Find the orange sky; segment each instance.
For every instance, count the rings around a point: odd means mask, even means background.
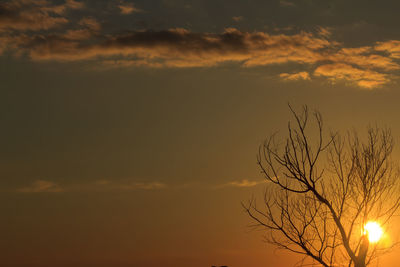
[[[61,266],[168,267],[227,265],[231,267],[292,267],[299,258],[277,250],[263,242],[263,232],[249,229],[250,220],[240,205],[252,196],[261,197],[266,184],[256,164],[257,149],[266,136],[276,131],[285,132],[290,115],[287,102],[298,108],[305,104],[322,112],[327,129],[360,131],[375,123],[390,127],[397,145],[393,154],[394,160],[399,159],[399,69],[400,33],[397,28],[400,2],[390,1],[383,3],[360,1],[328,0],[271,1],[181,0],[92,1],[80,0],[8,0],[0,2],[0,148],[0,211],[0,266],[28,267]],[[399,252],[395,251],[381,259],[380,266],[397,266]],[[395,227],[389,230],[395,235],[398,231]]]

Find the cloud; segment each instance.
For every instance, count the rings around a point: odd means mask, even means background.
[[[308,72],[306,72],[302,71],[304,72],[292,73],[282,73],[279,75],[282,79],[291,81],[304,80],[310,80],[310,76]]]
[[[68,8],[73,9],[83,8],[83,4],[72,0],[68,0],[62,5],[51,5],[48,1],[42,0],[14,0],[0,3],[0,30],[16,30],[21,31],[32,30],[36,31],[41,30],[46,30],[66,24],[68,20],[62,16]]]
[[[314,72],[314,76],[323,76],[329,78],[333,82],[340,80],[344,80],[357,85],[362,88],[371,89],[382,85],[389,82],[388,75],[373,71],[372,70],[356,68],[350,65],[341,63],[336,63],[334,64],[327,64],[319,66]]]
[[[375,50],[380,51],[388,52],[392,58],[399,59],[400,59],[400,41],[396,40],[389,40],[391,41],[382,42],[378,42],[376,46],[375,45]]]
[[[292,2],[285,0],[280,0],[279,2],[282,7],[292,7],[296,6],[296,4]]]
[[[389,70],[395,70],[400,69],[400,66],[390,58],[388,57],[376,54],[373,54],[373,48],[368,46],[352,48],[342,48],[335,53],[326,54],[322,57],[326,60],[354,65],[365,68],[375,68],[384,70],[388,71]]]
[[[69,8],[74,9],[81,9],[85,7],[84,3],[73,0],[66,0],[66,1],[65,5]]]
[[[146,182],[126,181],[122,181],[106,180],[104,179],[93,182],[83,183],[70,184],[62,187],[54,182],[45,180],[39,180],[35,181],[30,185],[25,187],[19,188],[15,191],[22,193],[44,193],[49,192],[53,193],[64,192],[117,192],[124,191],[147,190],[158,190],[168,188],[167,184],[155,181]]]
[[[308,33],[301,33],[294,35],[272,35],[262,32],[243,32],[230,27],[220,34],[208,33],[195,33],[178,28],[162,31],[137,31],[122,35],[108,36],[94,44],[88,45],[67,40],[59,35],[40,35],[25,37],[24,48],[33,60],[82,60],[102,57],[123,56],[124,59],[131,60],[135,59],[148,60],[150,64],[158,63],[168,67],[213,66],[225,62],[238,62],[247,67],[292,62],[313,63],[321,59],[318,50],[332,45],[329,41],[314,36]]]
[[[157,181],[133,181],[128,179],[122,180],[100,179],[100,180],[89,182],[74,183],[61,186],[54,182],[46,180],[37,180],[28,186],[16,189],[16,192],[23,193],[58,193],[62,192],[66,193],[77,192],[90,192],[94,193],[103,192],[118,192],[141,191],[151,191],[171,189],[176,190],[185,190],[189,188],[212,190],[226,188],[248,188],[257,186],[265,183],[265,180],[249,180],[247,179],[239,180],[217,185],[197,183],[181,184],[169,185],[165,183]]]
[[[70,40],[86,40],[97,34],[100,31],[101,27],[99,23],[95,19],[88,17],[84,18],[79,21],[78,25],[82,26],[84,28],[76,29],[71,29],[66,31],[62,36],[64,38]]]
[[[95,67],[97,68],[94,69],[101,70],[116,68],[139,67],[157,68],[161,68],[166,66],[162,64],[157,62],[152,62],[148,60],[138,59],[132,60],[128,60],[124,59],[120,60],[116,59],[118,60],[105,60],[101,61],[101,64]],[[187,61],[186,64],[187,66]]]
[[[91,30],[95,31],[99,31],[101,29],[101,25],[100,24],[97,20],[91,17],[84,17],[86,18],[82,18],[79,22],[79,25],[89,28]]]
[[[140,12],[142,12],[142,10],[138,8],[135,7],[134,4],[130,3],[123,3],[117,6],[120,10],[121,14],[127,15],[130,14]]]
[[[233,19],[232,20],[236,22],[242,21],[243,20],[243,16],[235,16],[231,18]]]
[[[167,187],[166,184],[158,182],[152,182],[150,183],[134,183],[131,185],[127,185],[126,189],[141,189],[150,190],[159,189]]]
[[[306,32],[300,32],[296,34],[274,34],[258,31],[251,32],[241,31],[235,28],[226,28],[222,33],[193,32],[180,28],[156,31],[148,30],[133,31],[122,34],[102,33],[100,24],[95,18],[85,17],[76,23],[77,27],[49,33],[22,33],[18,34],[0,33],[0,53],[8,50],[14,51],[17,56],[24,55],[35,61],[90,61],[95,62],[93,69],[126,68],[134,67],[167,68],[213,67],[223,64],[234,64],[247,68],[272,65],[295,63],[306,68],[319,77],[324,77],[333,82],[343,80],[359,87],[371,89],[390,83],[393,77],[390,73],[400,68],[396,59],[400,57],[400,41],[393,40],[379,43],[375,45],[358,47],[345,47],[341,44],[330,39],[330,29],[318,27],[316,33]],[[310,80],[310,73],[303,71],[296,73],[283,73],[279,76],[285,80]],[[35,5],[48,5],[43,2],[37,1]],[[18,0],[26,3],[32,3],[28,0]]]
[[[33,30],[48,29],[59,26],[68,22],[66,18],[58,16],[54,16],[50,13],[59,13],[63,12],[62,8],[51,7],[47,6],[47,2],[43,1],[28,1],[19,0],[15,1],[0,3],[0,29],[17,30]]]
[[[324,27],[319,27],[318,26],[317,31],[319,35],[327,38],[331,36],[332,33],[330,28]]]
[[[66,39],[71,40],[85,40],[90,38],[93,34],[89,29],[77,29],[73,30],[67,30],[67,32],[62,36]]]
[[[14,51],[19,49],[20,42],[19,44],[19,42],[20,38],[16,38],[12,36],[1,36],[0,34],[0,54],[4,53],[6,51],[10,51],[10,50]]]
[[[93,189],[103,191],[121,191],[142,190],[155,190],[160,189],[167,188],[167,185],[163,183],[159,182],[132,182],[116,181],[118,182],[107,180],[100,180],[95,183],[96,188],[91,188]]]
[[[64,191],[63,188],[53,182],[49,181],[42,180],[38,180],[34,182],[33,183],[33,184],[27,187],[24,187],[17,190],[18,192],[27,193],[37,193],[50,192],[54,193],[58,192],[62,192]]]
[[[241,188],[252,187],[265,183],[265,180],[257,181],[250,181],[246,179],[242,179],[244,180],[236,181],[232,181],[228,183],[223,184],[216,187],[216,188],[231,187],[237,187]]]

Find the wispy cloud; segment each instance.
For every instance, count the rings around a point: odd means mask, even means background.
[[[104,180],[100,180],[96,182],[94,186],[96,186],[95,190],[114,191],[121,191],[142,190],[155,190],[160,189],[167,188],[167,185],[165,183],[157,182],[133,182]]]
[[[127,15],[130,14],[140,12],[142,12],[142,10],[136,7],[135,7],[133,3],[122,3],[118,5],[118,7],[120,10],[121,14]]]
[[[242,21],[243,20],[243,16],[235,16],[231,18],[233,19],[232,20],[236,22]]]
[[[21,193],[58,193],[62,192],[66,193],[71,192],[118,192],[139,191],[170,190],[187,190],[188,188],[206,190],[212,190],[226,188],[248,188],[257,186],[265,183],[265,180],[248,180],[250,179],[235,180],[225,183],[220,184],[202,183],[193,183],[175,184],[173,185],[157,181],[135,181],[127,179],[122,180],[100,179],[100,180],[89,182],[67,184],[61,185],[55,182],[48,180],[37,180],[26,186],[17,189],[14,191]]]
[[[100,23],[93,18],[89,17],[85,18],[81,19],[78,24],[81,27],[77,29],[70,29],[65,32],[61,37],[67,40],[77,41],[81,40],[85,40],[89,39],[100,32],[101,27]]]
[[[280,0],[279,2],[281,6],[286,7],[292,7],[296,6],[296,4],[290,1],[286,0]]]
[[[282,79],[291,81],[304,80],[310,80],[310,76],[308,72],[301,71],[303,72],[293,73],[281,73],[280,76]]]
[[[372,89],[382,85],[390,81],[389,80],[388,75],[380,73],[375,71],[362,69],[354,67],[350,65],[342,63],[337,63],[333,64],[327,64],[319,66],[314,72],[314,75],[319,76],[323,76],[329,78],[333,82],[337,82],[338,80],[342,80],[354,83],[360,87],[368,89]]]
[[[400,41],[392,40],[360,47],[346,47],[332,39],[331,28],[318,27],[312,32],[301,31],[295,34],[271,33],[260,31],[242,31],[235,28],[227,28],[220,33],[202,32],[194,32],[181,28],[177,28],[157,31],[149,30],[130,31],[122,34],[104,33],[98,20],[93,17],[84,17],[79,20],[68,19],[66,10],[84,8],[84,3],[76,0],[69,0],[57,5],[45,0],[14,0],[0,3],[0,53],[9,52],[18,57],[25,56],[34,61],[82,61],[93,62],[93,69],[146,67],[151,68],[174,68],[213,67],[223,64],[235,64],[244,68],[289,64],[294,62],[299,67],[296,73],[281,73],[280,77],[284,80],[296,81],[301,80],[310,80],[314,77],[322,77],[332,82],[343,81],[347,84],[367,89],[374,89],[389,83],[396,77],[395,71],[400,70]],[[118,6],[120,13],[127,14],[142,11],[130,2],[121,1]],[[293,2],[281,1],[281,4],[290,6]],[[232,20],[239,21],[244,17],[236,16]]]
[[[396,70],[400,68],[399,64],[394,61],[391,57],[375,54],[373,47],[369,46],[362,46],[364,47],[348,48],[342,48],[334,53],[326,53],[322,56],[328,61],[339,63],[345,63],[351,65],[355,65],[362,68],[367,69],[379,69],[387,71]]]
[[[68,23],[68,19],[62,16],[67,9],[78,9],[83,8],[83,3],[72,0],[67,0],[64,4],[58,5],[53,5],[49,2],[44,0],[15,0],[6,2],[0,3],[0,30],[46,30],[64,25]]]
[[[318,34],[321,36],[323,36],[327,38],[331,36],[332,34],[331,28],[326,27],[322,27],[320,26],[318,27],[317,28]]]
[[[327,32],[321,32],[322,35],[303,32],[294,35],[278,34],[273,35],[263,32],[244,32],[230,27],[220,34],[210,33],[196,33],[179,28],[162,31],[138,31],[120,35],[112,35],[97,37],[89,42],[82,42],[94,36],[99,36],[100,24],[92,18],[84,18],[79,23],[83,28],[68,31],[62,34],[34,35],[27,35],[13,36],[3,44],[3,50],[9,45],[13,45],[15,49],[20,49],[32,59],[38,61],[52,60],[63,61],[94,60],[100,61],[104,67],[123,67],[142,66],[155,68],[170,67],[180,68],[199,67],[209,67],[228,62],[239,64],[246,68],[277,64],[296,63],[315,67],[313,72],[315,76],[325,77],[332,81],[344,80],[359,87],[370,89],[378,87],[390,82],[390,77],[386,72],[396,70],[400,67],[394,60],[396,56],[397,43],[382,43],[376,47],[368,46],[352,48],[341,47],[337,42],[326,39]],[[310,80],[310,75],[303,70],[296,73],[284,73],[279,76],[286,80]],[[391,56],[384,55],[379,51],[389,51]]]
[[[252,187],[265,183],[265,180],[249,181],[251,180],[244,179],[243,180],[233,181],[224,184],[218,185],[215,188],[235,187],[244,188],[248,187]]]
[[[392,58],[399,59],[400,59],[400,41],[396,40],[389,40],[391,41],[382,42],[378,42],[376,46],[375,45],[375,50],[380,51],[388,52]]]
[[[91,30],[95,31],[99,31],[101,29],[101,25],[100,24],[95,18],[91,17],[84,17],[79,21],[79,25],[86,27]]]
[[[63,192],[64,190],[62,187],[55,183],[50,181],[42,180],[37,180],[30,185],[26,187],[24,187],[17,189],[18,192],[27,193],[38,193],[49,192],[54,193]]]
[[[65,6],[72,9],[81,9],[85,7],[85,6],[83,2],[81,2],[74,0],[66,0]]]
[[[38,1],[15,1],[13,2],[0,3],[0,29],[7,30],[33,30],[48,29],[59,26],[68,22],[66,18],[59,16],[54,16],[50,13],[54,13],[58,14],[63,13],[64,7],[57,7],[53,6],[51,7],[43,5],[46,2]]]
[[[132,181],[126,180],[122,181],[118,180],[103,180],[105,179],[93,182],[81,183],[64,185],[62,186],[54,182],[47,180],[37,180],[27,186],[19,188],[15,191],[22,193],[43,193],[50,192],[54,193],[63,192],[111,192],[143,190],[158,190],[168,188],[167,184],[155,181],[143,182]]]

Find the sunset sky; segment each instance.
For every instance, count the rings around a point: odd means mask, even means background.
[[[266,185],[255,162],[258,147],[268,135],[277,131],[284,133],[290,114],[287,103],[298,109],[304,104],[322,113],[327,131],[364,130],[370,123],[390,127],[397,144],[393,157],[400,160],[400,80],[400,1],[280,0],[124,0],[0,0],[0,175],[0,266],[29,267],[194,267],[227,265],[231,267],[291,267],[299,260],[295,256],[275,249],[263,241],[263,232],[250,228],[251,221],[240,206],[252,196],[261,197]],[[388,264],[400,261],[399,250],[382,258]]]

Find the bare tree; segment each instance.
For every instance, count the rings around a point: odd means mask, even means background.
[[[310,116],[306,105],[300,113],[296,113],[289,105],[295,121],[294,126],[289,122],[287,139],[279,141],[276,134],[269,137],[259,149],[258,164],[262,172],[269,183],[261,206],[253,199],[243,206],[257,227],[266,228],[266,240],[280,248],[304,255],[301,265],[305,265],[305,260],[311,260],[311,265],[321,266],[348,266],[365,267],[391,248],[394,244],[371,243],[364,228],[367,221],[378,221],[384,228],[388,226],[400,205],[398,172],[390,157],[393,147],[393,140],[390,130],[385,128],[369,127],[363,139],[354,131],[343,136],[337,133],[324,134],[323,121],[319,111]]]

